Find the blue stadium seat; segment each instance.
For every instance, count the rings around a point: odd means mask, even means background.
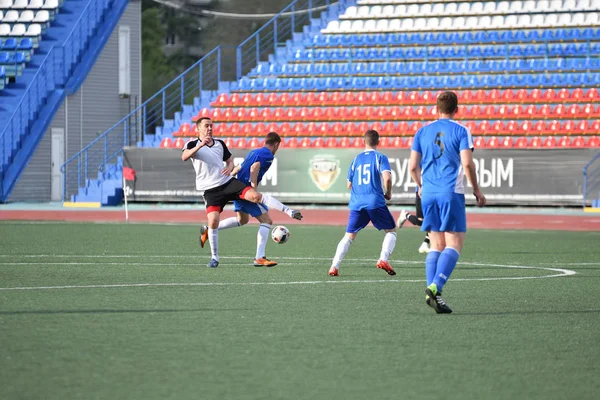
[[[17,47],[17,40],[14,38],[6,38],[2,46],[2,50],[5,51],[16,51]]]
[[[29,38],[24,38],[22,39],[21,39],[17,48],[17,50],[24,51],[32,51],[33,49],[33,41]]]

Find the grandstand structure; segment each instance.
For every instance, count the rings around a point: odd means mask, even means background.
[[[303,19],[293,12],[317,5],[317,1],[297,0],[236,49],[237,81],[223,82],[220,71],[225,59],[220,48],[214,50],[128,117],[141,123],[140,147],[180,148],[188,137],[195,136],[193,119],[210,116],[215,123],[215,133],[234,148],[260,147],[264,133],[273,130],[285,137],[284,147],[331,148],[362,146],[360,138],[367,128],[377,129],[384,137],[380,146],[387,148],[409,148],[414,134],[420,127],[436,118],[435,97],[440,90],[453,90],[458,93],[461,104],[457,119],[471,130],[478,148],[600,148],[600,4],[591,0],[491,1],[352,0],[333,3],[325,2],[326,11]],[[101,165],[100,172],[79,169],[75,186],[70,188],[67,174],[64,198],[79,201],[102,198],[102,205],[109,201],[103,186],[106,181],[120,182],[120,162],[119,155],[101,158],[97,140],[65,164],[65,171],[86,159],[94,159]],[[120,129],[128,123],[125,119],[103,135],[105,141],[118,140]],[[153,106],[158,112],[148,113]]]
[[[132,109],[126,96],[139,94],[139,79],[133,79],[127,90],[119,92],[115,72],[119,67],[122,53],[130,57],[132,48],[137,59],[139,46],[130,46],[132,34],[139,37],[140,19],[140,3],[136,0],[0,0],[0,202],[15,201],[46,201],[62,199],[62,175],[59,170],[62,163],[105,130],[116,116],[126,116]],[[123,46],[122,18],[126,18],[128,46]],[[137,61],[127,66],[134,72]]]

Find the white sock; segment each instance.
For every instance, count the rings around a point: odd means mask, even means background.
[[[269,208],[275,209],[283,212],[288,213],[290,212],[290,208],[281,203],[281,202],[272,196],[268,194],[262,194],[262,200],[261,202]]]
[[[266,224],[261,224],[258,230],[257,237],[257,241],[256,258],[257,260],[261,258],[265,257],[265,250],[269,235],[270,230],[272,225]]]
[[[332,266],[334,266],[339,269],[340,265],[341,262],[348,251],[350,246],[351,245],[353,241],[346,236],[344,236],[337,246],[336,253],[332,262]]]
[[[211,255],[212,259],[219,261],[218,250],[218,228],[216,229],[209,228],[208,233],[211,251]]]
[[[383,241],[382,248],[380,256],[380,260],[387,261],[389,257],[393,251],[396,243],[396,233],[394,232],[387,232],[385,236]]]
[[[236,217],[230,217],[220,221],[218,229],[220,230],[225,229],[231,228],[238,227],[240,226],[239,222]]]

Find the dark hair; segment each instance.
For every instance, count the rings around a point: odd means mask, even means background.
[[[211,118],[207,117],[202,117],[196,121],[196,124],[200,124],[203,120],[209,120],[210,122]]]
[[[281,143],[281,137],[275,132],[270,132],[266,135],[265,144],[268,145],[273,145],[279,143]]]
[[[438,96],[437,101],[437,109],[439,114],[452,114],[456,112],[458,107],[458,100],[457,95],[453,92],[449,91],[445,91]]]
[[[369,146],[374,147],[372,146],[377,146],[379,142],[379,133],[375,130],[368,130],[365,134],[364,136],[366,145]]]

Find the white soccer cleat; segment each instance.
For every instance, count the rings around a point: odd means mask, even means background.
[[[407,220],[408,213],[406,210],[402,210],[399,217],[397,221],[397,225],[398,229],[402,228],[402,227],[405,223]]]
[[[418,250],[419,253],[422,254],[426,254],[430,251],[428,243],[424,242],[420,245],[420,246]]]

